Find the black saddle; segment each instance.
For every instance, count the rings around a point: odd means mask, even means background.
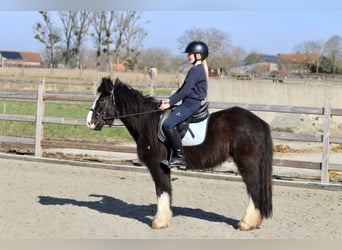
[[[208,118],[209,116],[209,112],[208,108],[209,106],[209,102],[206,102],[190,117],[186,120],[179,124],[178,124],[176,128],[181,138],[183,138],[188,130],[189,130],[192,135],[191,130],[189,127],[190,122],[191,123],[197,123],[202,121]],[[162,113],[159,120],[158,129],[158,137],[160,141],[164,143],[166,139],[165,135],[163,131],[162,126],[165,121],[169,116],[170,114],[176,107],[169,109]]]

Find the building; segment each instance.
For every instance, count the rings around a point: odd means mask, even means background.
[[[288,53],[286,54],[278,54],[279,64],[281,64],[282,68],[284,68],[286,72],[291,73],[310,73],[310,65],[314,65],[317,58],[317,55],[313,54],[293,53]]]
[[[306,73],[310,72],[310,65],[314,65],[317,58],[317,56],[313,54],[290,53],[286,54],[270,55],[259,54],[255,53],[251,53],[247,58],[242,61],[239,65],[230,69],[231,75],[244,75],[248,74],[252,75],[257,74],[272,75],[287,74]]]
[[[19,67],[17,66],[26,67],[41,67],[42,65],[42,57],[40,53],[39,52],[35,52],[15,51],[10,51],[0,50],[0,66],[3,67]]]
[[[270,74],[271,72],[278,71],[279,69],[277,56],[272,55],[268,55],[253,53],[251,53],[248,57],[243,60],[239,65],[230,69],[231,74],[235,76],[261,74]]]

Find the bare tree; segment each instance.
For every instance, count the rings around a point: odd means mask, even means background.
[[[64,65],[68,67],[70,67],[72,43],[72,39],[74,31],[74,25],[73,20],[76,13],[72,11],[60,11],[59,13],[59,17],[63,27],[62,28],[62,32],[65,46],[63,49],[62,54],[64,61]]]
[[[106,55],[106,68],[108,72],[110,64],[110,60],[109,57],[111,52],[110,45],[114,43],[111,37],[115,29],[115,24],[114,20],[115,11],[99,11],[91,13],[91,26],[93,31],[90,35],[93,39],[96,49],[97,49],[96,54],[97,60],[96,67],[98,68],[100,67],[101,55],[104,54]],[[105,47],[103,50],[103,46]]]
[[[50,64],[56,64],[55,59],[55,51],[59,42],[63,42],[60,47],[60,51],[65,65],[71,67],[81,67],[81,54],[80,52],[85,41],[86,36],[90,35],[94,40],[97,51],[97,67],[99,67],[100,60],[103,53],[106,57],[106,65],[108,70],[114,56],[117,63],[124,63],[133,67],[137,62],[137,58],[140,52],[143,41],[147,34],[141,22],[140,13],[133,11],[100,11],[96,12],[82,11],[62,11],[58,12],[60,21],[62,28],[60,29],[55,26],[51,20],[49,13],[45,11],[41,11],[44,22],[37,23],[35,27],[35,38],[44,44],[49,52],[48,58]],[[90,24],[92,28],[92,33],[89,33]]]
[[[231,65],[237,66],[247,55],[246,51],[241,47],[239,46],[232,46],[230,50],[229,51],[229,61]]]
[[[80,68],[80,56],[81,46],[84,41],[87,34],[90,23],[90,11],[59,11],[59,17],[63,27],[62,29],[63,31],[64,42],[65,44],[63,48],[63,54],[64,64],[67,66]]]
[[[126,59],[126,63],[133,71],[135,65],[137,64],[137,57],[140,53],[140,49],[142,46],[144,38],[147,36],[147,31],[142,27],[142,23],[139,23],[139,22],[141,18],[140,13],[133,11],[128,13],[128,18],[125,25],[126,27],[124,30],[125,44],[126,42],[124,56]]]
[[[315,41],[306,41],[298,45],[296,45],[294,49],[298,52],[304,53],[308,55],[312,54],[315,55],[315,68],[316,74],[318,73],[324,56],[325,50],[324,42],[321,40],[317,40]]]
[[[144,67],[148,67],[149,68],[154,67],[158,68],[158,71],[164,72],[168,70],[169,67],[168,62],[169,62],[171,58],[171,54],[170,53],[167,49],[157,48],[152,48],[150,49],[144,50],[139,56],[139,62],[140,60],[138,67],[140,67],[140,69],[144,69]]]
[[[55,25],[52,21],[48,12],[46,11],[40,11],[38,12],[42,15],[43,21],[44,22],[37,22],[34,27],[34,34],[35,32],[34,38],[36,39],[44,45],[47,53],[47,59],[49,67],[55,67],[57,63],[55,60],[55,50],[58,44],[61,40],[60,31]]]
[[[74,58],[76,59],[75,66],[80,69],[80,54],[81,46],[87,34],[90,24],[90,12],[88,11],[76,11],[74,15],[72,17],[74,36],[73,34],[74,41],[74,45],[75,47],[71,50],[73,53]]]
[[[116,28],[114,31],[114,43],[115,45],[114,52],[116,63],[119,63],[121,57],[126,63],[128,62],[136,64],[136,61],[134,61],[139,53],[139,49],[142,45],[143,40],[147,34],[146,30],[141,26],[144,24],[139,23],[140,19],[140,13],[133,11],[122,11],[116,13],[115,17],[116,23]]]
[[[100,11],[91,13],[91,25],[93,32],[90,34],[94,42],[97,49],[97,67],[100,63],[101,54],[104,54],[106,58],[106,68],[108,72],[113,57],[116,64],[120,64],[124,63],[133,66],[137,63],[137,55],[139,54],[142,43],[147,33],[142,26],[143,25],[140,21],[140,13],[133,11]]]
[[[219,58],[219,63],[221,70],[226,71],[221,73],[223,74],[227,74],[228,76],[228,69],[230,68],[239,66],[240,64],[247,55],[246,51],[241,47],[239,46],[231,46],[230,49],[223,51],[223,52]]]
[[[325,44],[326,56],[331,60],[332,64],[332,71],[335,76],[336,72],[338,60],[339,57],[342,56],[342,39],[340,36],[336,35],[333,35]]]
[[[315,63],[316,67],[316,75],[319,71],[319,69],[323,59],[324,54],[325,50],[324,52],[325,47],[324,46],[324,42],[321,40],[316,40],[318,41],[314,41],[308,42],[307,47],[308,45],[309,51],[316,55]]]

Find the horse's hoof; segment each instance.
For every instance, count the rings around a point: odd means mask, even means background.
[[[169,223],[165,223],[165,222],[163,223],[159,220],[155,218],[154,218],[152,222],[152,228],[155,229],[160,229],[167,228],[169,225]]]
[[[259,228],[259,225],[251,225],[247,223],[243,220],[241,220],[238,224],[238,229],[241,231],[247,231]]]

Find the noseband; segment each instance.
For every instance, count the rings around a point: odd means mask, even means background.
[[[92,111],[95,115],[95,116],[98,120],[98,122],[102,122],[100,123],[105,124],[106,119],[107,120],[109,120],[112,118],[108,117],[108,118],[103,115],[105,114],[102,114],[94,109],[92,108],[89,110]]]

